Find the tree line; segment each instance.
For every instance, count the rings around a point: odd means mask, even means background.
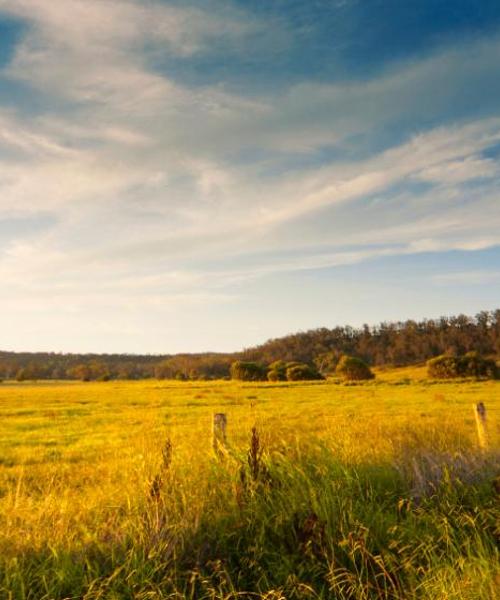
[[[479,312],[475,317],[462,315],[417,321],[385,322],[375,326],[320,328],[272,339],[261,345],[235,353],[218,353],[158,355],[29,353],[0,352],[0,379],[36,380],[41,379],[73,379],[90,380],[162,378],[167,379],[217,379],[230,377],[231,364],[237,361],[250,361],[264,366],[277,362],[306,364],[323,374],[334,372],[341,357],[345,355],[358,357],[371,366],[391,365],[402,366],[421,363],[440,355],[461,356],[473,351],[490,358],[500,358],[500,310]]]
[[[270,340],[263,345],[243,351],[243,358],[267,364],[277,360],[296,361],[315,364],[321,370],[328,369],[328,363],[338,361],[341,355],[350,355],[359,357],[372,366],[390,365],[401,366],[421,363],[440,354],[461,355],[474,350],[483,356],[500,357],[500,310],[481,312],[474,317],[462,315],[417,321],[409,320],[402,322],[384,322],[375,326],[364,325],[359,328],[349,327],[321,328]]]

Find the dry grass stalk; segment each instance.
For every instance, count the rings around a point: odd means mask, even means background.
[[[401,452],[396,463],[396,468],[410,487],[412,499],[418,502],[422,499],[433,495],[446,483],[472,485],[490,477],[494,478],[500,467],[500,456],[496,453],[483,454],[473,453],[455,453],[439,452],[423,448],[416,450],[412,448],[407,453]]]
[[[173,447],[170,439],[168,437],[162,449],[162,462],[160,472],[153,479],[150,486],[149,494],[151,499],[157,502],[160,500],[162,488],[164,483],[164,479],[166,474],[170,468],[172,461]]]

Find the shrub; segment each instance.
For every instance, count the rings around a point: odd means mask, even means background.
[[[261,365],[254,362],[237,361],[232,363],[230,368],[231,378],[234,379],[244,381],[265,381],[267,378],[267,369]]]
[[[277,360],[269,365],[268,372],[267,376],[269,381],[286,381],[287,377],[286,372],[289,364],[282,360]]]
[[[442,355],[427,361],[427,373],[429,377],[440,379],[444,379],[458,377],[460,376],[458,370],[458,361],[455,356]]]
[[[324,376],[329,375],[335,373],[338,364],[342,354],[339,350],[334,350],[322,353],[318,355],[314,358],[314,363],[319,372]]]
[[[267,380],[271,382],[282,381],[286,380],[286,373],[284,378],[282,378],[279,372],[275,370],[269,370],[267,374]]]
[[[82,381],[87,382],[91,380],[91,375],[92,375],[90,367],[86,364],[80,364],[75,366],[68,369],[67,374],[69,378],[74,379],[78,379]]]
[[[316,380],[320,380],[324,377],[314,368],[309,365],[302,363],[292,365],[287,367],[286,373],[286,377],[288,381],[299,381]]]
[[[445,379],[463,377],[469,377],[493,379],[498,377],[498,369],[494,360],[484,358],[476,352],[470,352],[462,356],[441,355],[427,361],[427,372],[429,377],[439,379]]]
[[[467,377],[495,379],[498,375],[498,369],[495,361],[481,356],[478,352],[472,351],[459,358],[459,369],[460,373]]]
[[[344,380],[349,381],[369,380],[375,377],[367,363],[366,363],[360,358],[344,355],[339,362],[336,369],[336,374],[343,378]]]
[[[16,381],[20,382],[25,381],[32,379],[33,379],[32,375],[30,372],[29,368],[25,367],[20,369],[19,369],[16,374]]]

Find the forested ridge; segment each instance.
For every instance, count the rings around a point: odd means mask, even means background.
[[[25,380],[34,379],[69,379],[106,380],[111,378],[124,379],[141,379],[150,377],[187,379],[194,378],[214,379],[228,376],[231,363],[235,360],[251,360],[267,365],[277,360],[306,362],[321,368],[330,361],[334,361],[344,354],[358,356],[373,366],[388,365],[401,366],[419,363],[441,354],[459,355],[471,351],[476,351],[485,356],[500,357],[500,310],[479,312],[475,317],[463,315],[418,321],[384,322],[374,326],[365,325],[359,328],[340,326],[330,329],[325,327],[297,333],[270,340],[261,345],[235,353],[216,353],[161,355],[108,354],[79,354],[12,352],[0,352],[0,378]]]
[[[410,320],[402,322],[384,322],[374,326],[365,325],[360,328],[349,327],[321,328],[273,339],[258,347],[249,349],[244,352],[245,358],[268,363],[278,359],[287,360],[313,361],[325,353],[334,352],[358,356],[373,366],[387,365],[402,366],[418,363],[443,353],[460,354],[475,350],[484,355],[500,355],[500,310],[494,311],[482,311],[474,317],[463,315],[418,321]]]

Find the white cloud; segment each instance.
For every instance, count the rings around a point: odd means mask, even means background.
[[[496,38],[442,51],[419,62],[397,65],[371,79],[327,84],[309,82],[243,93],[221,84],[186,85],[152,66],[161,52],[181,60],[206,52],[222,40],[237,51],[248,38],[269,26],[240,11],[202,9],[151,1],[111,0],[0,0],[0,10],[22,19],[29,25],[10,62],[0,74],[4,81],[23,81],[49,108],[36,112],[0,108],[0,209],[3,215],[35,215],[42,210],[54,214],[54,222],[35,235],[0,246],[0,278],[9,289],[0,302],[14,309],[17,297],[31,307],[36,296],[61,306],[66,302],[113,305],[113,301],[154,306],[229,302],[240,283],[284,272],[354,264],[373,258],[402,254],[485,248],[499,243],[498,159],[484,157],[485,150],[500,143],[500,118],[477,115],[434,127],[380,149],[371,137],[377,128],[394,127],[413,115],[439,117],[468,80],[496,70],[500,55],[500,41]],[[338,159],[353,137],[371,138],[371,151],[359,159]],[[336,159],[313,162],[317,152],[334,147]]]
[[[420,180],[436,183],[452,184],[461,183],[477,179],[490,178],[499,175],[499,166],[493,159],[483,159],[471,156],[464,159],[456,161],[452,160],[424,169],[415,176]]]

